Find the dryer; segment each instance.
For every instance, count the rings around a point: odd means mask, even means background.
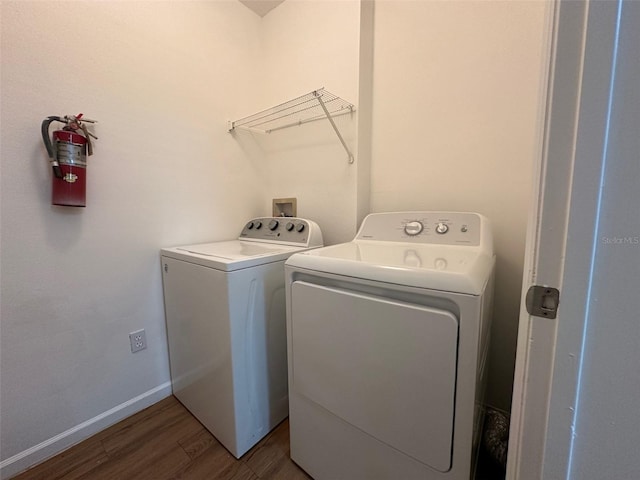
[[[374,213],[366,217],[354,241],[292,255],[285,263],[286,284],[291,458],[316,480],[372,480],[376,479],[467,480],[472,476],[479,437],[492,305],[494,258],[489,220],[476,213],[426,212]]]
[[[236,240],[161,249],[164,297],[172,388],[174,396],[238,459],[288,415],[284,275],[284,261],[294,253],[322,245],[322,233],[316,223],[306,219],[269,217],[249,220]]]

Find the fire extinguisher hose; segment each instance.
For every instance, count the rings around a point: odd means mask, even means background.
[[[50,116],[43,120],[41,128],[43,140],[49,157],[50,159],[54,175],[58,178],[63,178],[62,171],[57,160],[56,156],[49,137],[49,128],[50,124],[54,121],[64,122],[64,119],[57,116]]]

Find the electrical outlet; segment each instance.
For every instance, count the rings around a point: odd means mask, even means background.
[[[142,329],[129,334],[130,343],[131,347],[131,352],[134,353],[147,348],[147,344],[145,331],[146,330]]]

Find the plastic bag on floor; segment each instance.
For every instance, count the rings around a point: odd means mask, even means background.
[[[510,419],[508,413],[495,409],[489,408],[486,412],[483,439],[483,443],[486,450],[494,461],[500,465],[504,469],[506,469],[508,441],[509,435],[509,427]]]

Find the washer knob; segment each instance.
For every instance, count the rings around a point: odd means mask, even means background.
[[[268,228],[273,231],[278,227],[279,223],[277,220],[271,220],[268,225]]]
[[[262,223],[261,221],[257,221],[255,224],[255,228],[258,229],[260,229],[262,227]]]
[[[301,223],[296,225],[296,231],[299,232],[303,232],[305,228],[305,224],[303,223]]]
[[[288,222],[286,225],[286,230],[288,231],[292,231],[294,227],[294,224],[292,222]]]
[[[254,223],[255,222],[251,221],[246,225],[246,228],[250,230],[254,228]]]
[[[445,224],[445,223],[439,222],[441,223],[438,223],[435,229],[436,233],[441,234],[446,234],[449,229],[448,225]]]
[[[417,235],[422,232],[423,228],[423,224],[419,221],[411,221],[407,223],[406,223],[404,227],[404,232],[408,235],[413,236]]]

